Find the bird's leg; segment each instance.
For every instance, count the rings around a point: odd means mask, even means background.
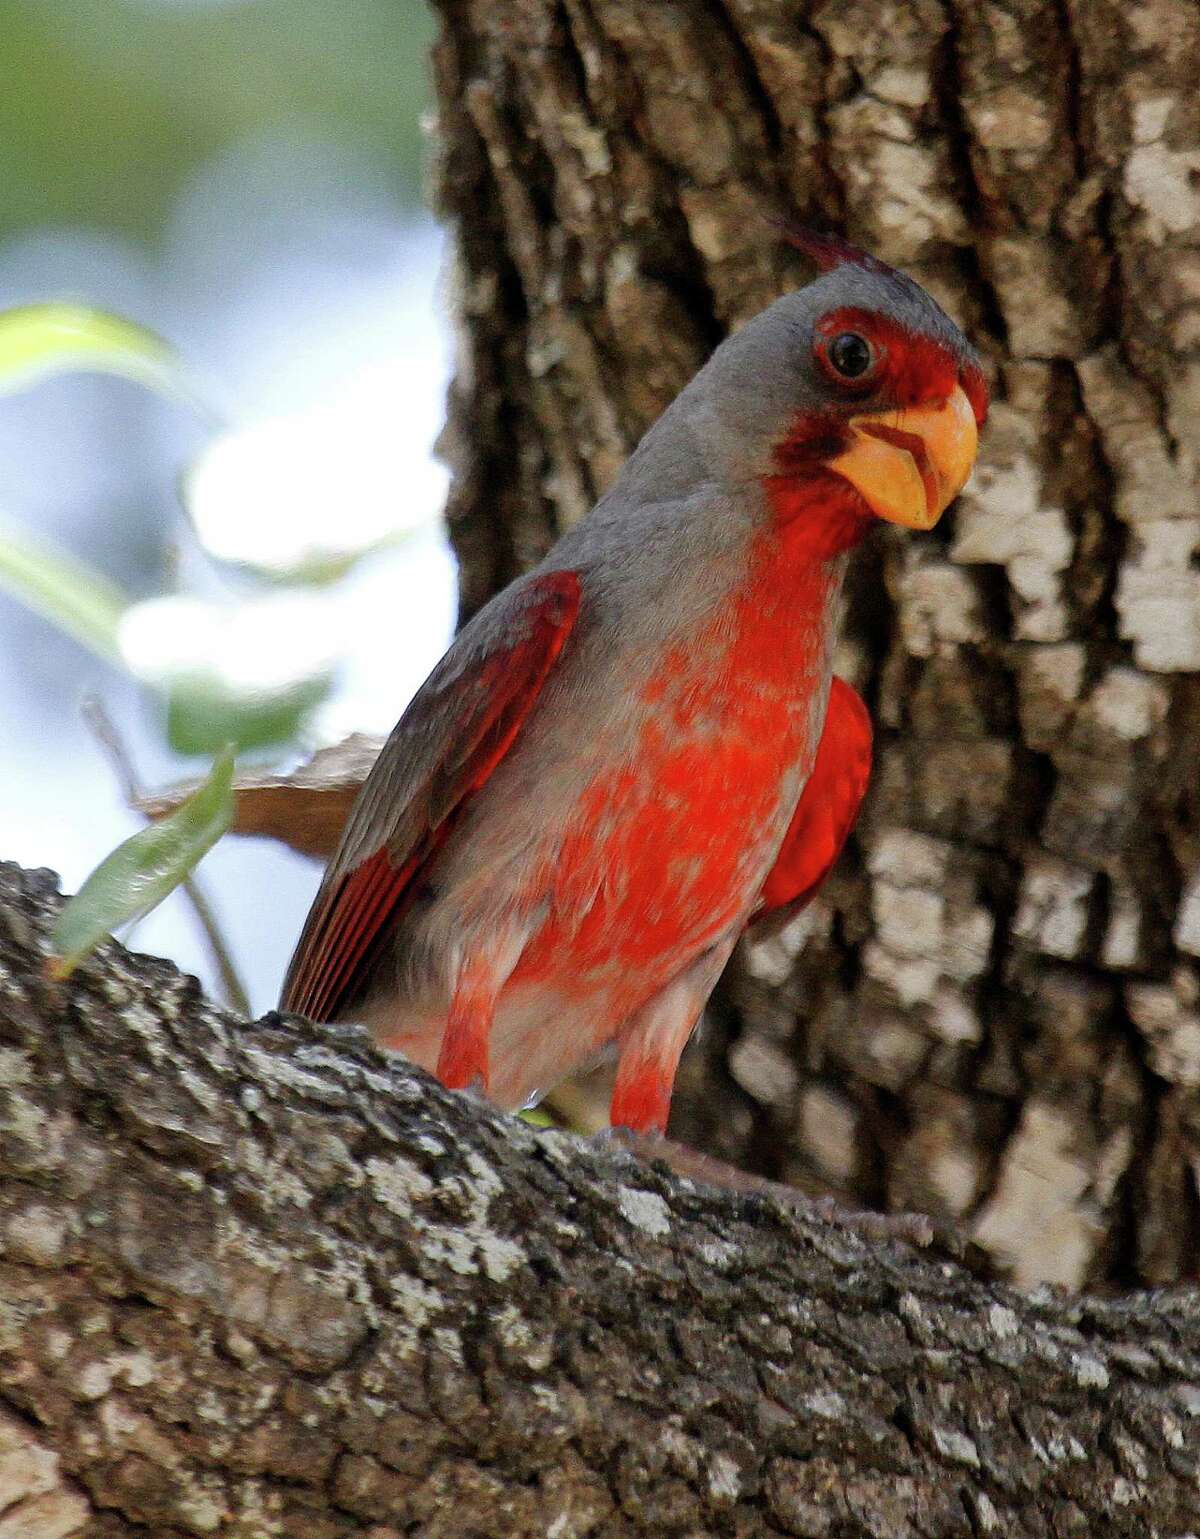
[[[479,1090],[486,1094],[489,1084],[489,1042],[498,988],[493,970],[488,959],[466,966],[461,974],[450,1007],[437,1061],[436,1075],[446,1087],[453,1090]]]
[[[621,1032],[617,1073],[610,1109],[610,1124],[638,1133],[665,1134],[678,1061],[738,936],[733,934],[722,938],[689,965],[629,1018]]]
[[[665,987],[630,1018],[622,1032],[617,1071],[610,1108],[610,1124],[637,1133],[665,1133],[676,1071],[682,1051],[694,1028],[708,993],[698,999],[685,974]]]
[[[475,1091],[487,1095],[490,1089],[490,1040],[497,1001],[519,960],[528,941],[532,925],[528,916],[493,935],[489,944],[473,953],[460,967],[447,1016],[436,1064],[436,1075],[448,1089]]]
[[[871,1240],[900,1240],[919,1247],[933,1246],[960,1257],[969,1253],[968,1242],[953,1224],[919,1214],[848,1211],[830,1197],[812,1198],[792,1187],[746,1172],[664,1137],[678,1060],[737,938],[736,934],[705,953],[630,1017],[620,1035],[618,1067],[610,1111],[610,1129],[597,1141],[623,1148],[636,1158],[648,1162],[661,1161],[679,1175],[727,1189],[770,1196],[805,1217],[836,1224]]]
[[[664,1052],[655,1057],[646,1057],[623,1051],[619,1063],[610,1109],[610,1122],[613,1128],[622,1128],[641,1133],[664,1134],[667,1124],[674,1080],[679,1057],[694,1023],[690,1023],[672,1052]]]

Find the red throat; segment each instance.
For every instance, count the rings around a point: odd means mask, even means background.
[[[808,449],[803,453],[804,469],[788,468],[788,440],[778,451],[776,458],[781,467],[777,474],[764,478],[764,489],[779,537],[817,564],[829,561],[858,545],[876,521],[863,499],[848,483],[822,466],[813,467]]]

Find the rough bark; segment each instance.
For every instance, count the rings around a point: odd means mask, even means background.
[[[983,1283],[955,1264],[804,1218],[772,1198],[715,1192],[556,1132],[535,1132],[377,1056],[357,1031],[268,1018],[251,1025],[217,1011],[169,964],[108,946],[62,987],[46,983],[44,964],[57,901],[51,876],[0,866],[0,1533],[4,1539],[369,1536],[373,1539],[594,1539],[788,1535],[809,1539],[1188,1535],[1200,1525],[1200,1296],[1191,1290],[1106,1301]]]
[[[447,444],[455,469],[452,515],[468,611],[542,551],[607,486],[631,446],[724,333],[806,275],[765,220],[778,213],[838,227],[924,281],[987,352],[996,401],[973,485],[933,537],[881,541],[860,560],[840,667],[868,697],[879,731],[874,787],[855,845],[807,927],[741,956],[725,978],[703,1050],[686,1065],[674,1129],[737,1162],[853,1201],[954,1216],[1024,1281],[1160,1281],[1193,1274],[1200,1251],[1200,506],[1200,92],[1200,13],[1192,0],[808,0],[439,0],[440,204],[457,227],[462,349]]]

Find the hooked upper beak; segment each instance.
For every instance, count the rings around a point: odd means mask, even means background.
[[[878,517],[911,529],[930,530],[968,479],[976,456],[978,432],[974,411],[962,387],[957,385],[944,404],[865,414],[850,419],[851,438],[848,446],[827,465],[851,483]]]

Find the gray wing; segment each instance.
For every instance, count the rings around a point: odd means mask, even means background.
[[[359,795],[306,922],[286,976],[280,1007],[318,1020],[335,1019],[362,994],[383,940],[407,907],[425,868],[449,835],[460,811],[490,776],[514,742],[574,626],[579,609],[580,585],[576,571],[554,571],[519,580],[484,609],[457,639],[414,698],[385,745]]]

